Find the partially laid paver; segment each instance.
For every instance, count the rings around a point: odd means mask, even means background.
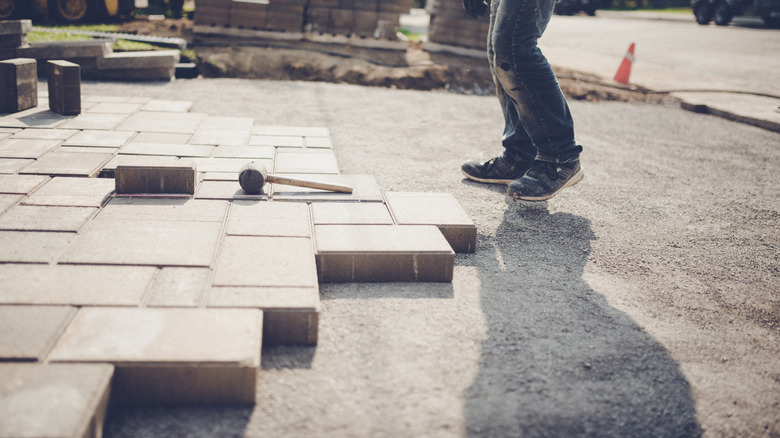
[[[154,143],[177,144],[188,144],[193,134],[169,133],[145,132],[140,132],[135,135],[134,140],[135,141],[143,143]],[[132,130],[125,133],[133,134]],[[118,132],[125,132],[123,131],[115,131]]]
[[[252,135],[249,141],[249,145],[256,146],[269,146],[281,148],[304,148],[304,138],[299,136],[280,136],[258,135]]]
[[[141,111],[131,115],[115,129],[121,131],[151,132],[168,133],[175,133],[192,134],[196,132],[200,124],[208,115],[201,113],[181,113],[153,112]]]
[[[11,138],[0,141],[0,158],[20,158],[37,159],[58,146],[61,141],[57,140],[25,139],[18,139]]]
[[[237,130],[250,132],[254,124],[254,119],[250,117],[237,117],[215,116],[209,116],[201,122],[200,127],[201,130]]]
[[[60,125],[61,128],[69,129],[88,130],[111,130],[115,128],[123,121],[127,118],[126,114],[88,113],[84,112],[75,117],[71,117]]]
[[[343,193],[277,184],[272,185],[272,197],[277,200],[306,202],[336,202],[340,201],[361,202],[385,202],[382,193],[374,177],[369,175],[297,174],[287,174],[283,176],[302,180],[335,184],[347,186],[353,189],[353,193]]]
[[[193,103],[189,101],[167,100],[151,100],[146,102],[141,109],[142,111],[161,112],[165,112],[184,113],[190,111],[193,105]]]
[[[328,149],[332,149],[332,143],[330,137],[305,137],[304,139],[305,147],[307,148]]]
[[[99,176],[103,178],[114,178],[116,168],[123,165],[146,166],[155,166],[176,165],[179,161],[179,157],[169,156],[152,156],[130,155],[118,155],[109,160],[101,169]]]
[[[20,171],[21,174],[36,174],[64,176],[93,177],[97,175],[105,164],[114,156],[109,153],[100,153],[96,151],[95,153],[63,152],[53,151],[44,155]]]
[[[246,145],[250,135],[248,130],[209,129],[201,128],[194,133],[190,143],[194,145],[232,145],[237,146]]]
[[[26,198],[23,203],[25,205],[54,206],[89,207],[100,207],[104,205],[113,191],[115,184],[113,180],[104,178],[81,178],[55,177],[47,182],[34,193]]]
[[[236,201],[232,204],[226,228],[226,235],[263,236],[288,237],[311,237],[311,223],[309,205],[301,203],[259,202]]]
[[[207,404],[220,403],[251,404],[255,402],[256,376],[259,369],[262,340],[262,311],[254,309],[225,309],[97,308],[80,309],[49,356],[52,362],[107,362],[116,365],[112,396],[120,403],[174,403]]]
[[[82,229],[86,224],[97,212],[97,208],[72,207],[25,205],[17,205],[4,212],[0,217],[0,230],[11,231],[36,231],[69,232],[76,233]]]
[[[115,191],[117,195],[141,195],[145,196],[150,194],[161,195],[193,195],[197,189],[198,177],[194,163],[183,160],[179,160],[169,165],[153,165],[149,166],[139,165],[119,165],[114,169]]]
[[[265,159],[272,160],[275,155],[275,148],[271,146],[240,146],[222,145],[215,148],[213,156],[216,158],[234,158],[251,160],[256,159]]]
[[[321,225],[337,225],[360,224],[367,225],[371,224],[380,225],[391,225],[394,223],[389,211],[384,203],[375,203],[335,202],[327,203],[323,202],[321,203],[312,203],[311,207],[314,224]]]
[[[433,226],[347,225],[315,225],[316,258],[319,280],[323,282],[387,282],[424,281],[447,282],[452,281],[454,265],[454,252],[439,230]]]
[[[66,306],[36,306],[14,305],[0,305],[0,361],[42,361],[59,338],[76,311],[76,307]]]
[[[339,169],[338,164],[332,151],[321,150],[315,150],[304,152],[279,150],[276,155],[275,164],[275,173],[315,174],[339,174]]]
[[[143,105],[139,103],[119,102],[100,102],[90,108],[86,111],[92,113],[117,114],[131,114],[137,112]]]
[[[211,156],[215,148],[214,146],[205,145],[185,144],[157,143],[145,143],[133,141],[123,147],[118,154],[123,155],[140,155],[163,156],[190,157],[203,157],[207,158]]]
[[[252,129],[252,134],[258,135],[277,136],[324,137],[330,137],[330,133],[328,129],[324,127],[308,127],[288,126],[266,125],[255,125]]]
[[[206,290],[210,283],[211,277],[211,270],[206,268],[185,268],[167,267],[161,269],[154,281],[147,304],[150,307],[198,307]]]
[[[107,221],[112,220],[155,221],[194,222],[213,222],[222,223],[227,215],[228,202],[215,200],[195,200],[187,198],[113,198],[99,213],[95,220]]]
[[[0,193],[7,194],[17,194],[28,195],[45,184],[50,179],[46,176],[34,175],[4,175],[0,174]]]
[[[223,240],[215,269],[213,282],[213,286],[313,287],[317,287],[317,273],[311,239],[306,238],[243,236],[227,236]]]
[[[109,306],[138,306],[142,304],[145,295],[156,273],[156,269],[150,267],[64,265],[16,264],[0,264],[0,282],[3,286],[0,290],[0,304],[48,305]]]
[[[70,233],[33,232],[11,231],[0,231],[0,248],[4,248],[0,253],[0,262],[11,263],[50,263],[56,261],[59,256],[72,241],[76,236]]]
[[[11,138],[20,139],[33,139],[56,140],[65,140],[80,132],[76,130],[64,129],[52,129],[28,128],[14,134]]]
[[[83,130],[68,138],[63,144],[63,146],[76,146],[102,148],[119,148],[128,142],[135,134],[134,132],[126,131]]]
[[[262,193],[256,194],[249,194],[242,189],[236,179],[237,174],[231,174],[232,176],[225,175],[226,180],[213,181],[211,180],[206,180],[209,176],[204,177],[204,181],[201,182],[195,195],[195,199],[212,200],[267,200],[269,195],[264,188]],[[214,178],[214,174],[207,174]]]
[[[22,195],[0,194],[0,215],[11,207],[19,203],[25,197]]]
[[[0,158],[0,174],[15,174],[20,170],[34,161],[33,159],[6,158]]]
[[[72,438],[98,438],[102,436],[103,425],[110,396],[113,366],[106,364],[46,364],[0,363],[0,437]]]
[[[38,107],[29,109],[24,111],[5,116],[0,116],[0,127],[9,128],[56,128],[72,118],[71,116],[66,116],[58,114],[49,110],[47,106],[39,105]]]

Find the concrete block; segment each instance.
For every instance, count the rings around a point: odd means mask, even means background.
[[[275,154],[275,148],[271,146],[227,146],[223,145],[217,147],[213,153],[214,158],[237,158],[251,160],[260,160],[258,159],[272,160]]]
[[[61,259],[62,263],[128,265],[148,266],[211,267],[222,232],[222,223],[213,222],[155,221],[120,220],[110,221],[97,219],[90,222],[63,254]]]
[[[23,35],[0,35],[0,48],[12,48],[14,49],[21,46],[25,46],[29,44],[29,41],[27,35]]]
[[[17,56],[16,52],[16,48],[14,48],[0,47],[0,60],[4,60],[16,58]]]
[[[0,158],[22,158],[37,159],[58,146],[61,141],[54,140],[20,139],[15,139],[11,138],[0,142]]]
[[[144,222],[148,221],[201,222],[210,222],[223,223],[227,213],[228,203],[223,201],[163,198],[113,198],[102,210],[95,220],[105,220],[109,221],[128,220]]]
[[[119,52],[111,53],[97,59],[97,65],[99,70],[121,70],[148,69],[156,69],[173,68],[180,58],[180,52],[177,50],[162,50],[158,51]]]
[[[67,61],[57,60],[47,61],[47,81],[49,97],[49,108],[54,112],[65,115],[78,115],[81,111],[81,70],[79,65]]]
[[[27,128],[13,134],[12,138],[17,139],[29,139],[52,140],[65,140],[78,133],[78,130],[64,129],[55,129]]]
[[[141,109],[142,111],[165,112],[184,113],[190,111],[194,103],[190,101],[170,100],[149,100]]]
[[[32,21],[28,19],[24,20],[4,20],[0,21],[0,35],[26,34],[32,32]]]
[[[472,220],[454,197],[448,193],[385,192],[387,203],[398,225],[436,225],[455,251],[459,253],[470,253],[475,251],[477,233],[477,229]]]
[[[247,131],[251,131],[254,123],[254,118],[250,117],[239,117],[217,116],[209,116],[203,120],[200,126],[200,129],[211,130],[228,130]]]
[[[139,111],[143,104],[139,103],[123,102],[100,102],[90,107],[87,111],[93,113],[116,114],[131,114]]]
[[[111,153],[86,153],[64,152],[52,151],[40,157],[33,163],[27,166],[19,172],[22,174],[32,174],[56,176],[65,176],[94,177],[113,156]]]
[[[28,195],[33,192],[47,182],[49,178],[44,176],[32,175],[0,175],[0,193],[5,194],[15,194]]]
[[[75,236],[69,233],[31,232],[0,231],[0,248],[5,248],[0,253],[0,262],[13,263],[49,263],[54,262],[66,247],[71,243]]]
[[[304,138],[300,136],[282,136],[260,135],[252,135],[249,141],[249,145],[256,146],[290,147],[295,148],[300,148],[304,147]]]
[[[268,1],[234,1],[231,7],[229,23],[230,27],[236,27],[252,29],[264,29],[266,26],[266,22],[269,6]]]
[[[215,287],[210,290],[209,301],[209,307],[242,307],[259,308],[263,310],[263,345],[316,345],[318,338],[318,326],[320,303],[319,292],[318,288],[232,287]]]
[[[114,189],[115,182],[110,179],[100,178],[75,178],[57,177],[49,181],[42,187],[24,200],[23,205],[82,207],[101,207],[106,203]]]
[[[169,81],[175,78],[176,64],[172,67],[166,67],[142,69],[105,69],[97,71],[94,77],[101,80],[123,80],[146,81]]]
[[[70,41],[48,42],[35,43],[17,49],[17,56],[42,60],[54,59],[55,60],[66,60],[77,63],[84,68],[83,63],[76,60],[87,59],[97,59],[113,53],[112,40],[85,40],[83,41]]]
[[[121,131],[87,130],[81,131],[72,131],[77,133],[67,139],[62,146],[73,146],[103,148],[118,148],[124,145],[135,135],[133,132]]]
[[[183,163],[163,166],[144,166],[122,165],[116,167],[115,172],[116,185],[115,190],[117,194],[185,194],[194,195],[197,182],[197,174],[195,165],[191,163]]]
[[[247,144],[249,137],[249,130],[237,130],[215,129],[206,129],[200,128],[193,136],[190,143],[194,145],[226,145],[241,146]]]
[[[293,237],[311,237],[311,223],[309,205],[302,203],[281,203],[259,202],[235,201],[232,205],[225,232],[229,235],[258,236]]]
[[[82,113],[64,122],[59,126],[66,129],[89,130],[113,130],[129,116],[122,114],[112,114],[90,113]]]
[[[75,233],[79,232],[98,210],[94,208],[37,206],[17,205],[4,213],[0,217],[0,230],[11,231],[36,231],[69,232]]]
[[[321,174],[317,175],[307,174],[286,174],[285,176],[304,180],[345,185],[353,188],[353,193],[348,194],[276,184],[272,185],[272,198],[279,200],[306,202],[341,201],[383,202],[383,197],[374,177],[369,175],[331,175]]]
[[[62,364],[52,365],[9,363],[0,363],[0,436],[6,437],[73,438],[101,438],[110,393],[113,367],[107,364]]]
[[[127,155],[116,155],[109,162],[104,165],[100,172],[99,176],[102,178],[114,178],[116,167],[121,165],[132,166],[166,166],[170,165],[174,166],[181,164],[179,159],[177,157],[169,156],[149,156]]]
[[[223,239],[214,274],[213,286],[303,287],[317,287],[317,275],[312,244],[311,240],[306,238],[262,237],[228,236]]]
[[[50,355],[52,362],[108,362],[116,365],[113,394],[117,403],[245,404],[255,404],[256,375],[259,369],[262,340],[262,311],[253,309],[163,309],[81,308]]]
[[[355,203],[333,202],[331,203],[314,203],[311,205],[314,224],[321,225],[336,225],[359,224],[368,225],[372,224],[377,225],[392,225],[394,222],[386,206],[382,203]]]
[[[194,19],[194,25],[202,25],[218,27],[228,26],[230,23],[230,6],[225,6],[221,7],[217,6],[210,6],[198,4]]]
[[[68,306],[30,306],[0,305],[0,361],[43,361],[70,321],[75,314],[76,308]]]
[[[23,195],[14,195],[0,194],[0,215],[11,207],[18,204],[21,200],[25,198]]]
[[[191,134],[196,132],[201,122],[206,118],[206,114],[198,113],[171,113],[142,111],[128,117],[116,130],[125,131],[148,132],[168,133]]]
[[[100,306],[137,306],[141,305],[157,270],[152,267],[57,265],[23,264],[1,264],[0,271],[3,287],[0,291],[0,304]],[[63,233],[45,233],[55,237]]]
[[[35,59],[23,58],[15,58],[7,60],[0,61],[0,113],[13,113],[18,112],[38,106],[37,75],[37,63]]]
[[[145,155],[187,157],[187,158],[198,157],[202,157],[207,158],[211,156],[215,147],[207,145],[185,144],[155,143],[146,143],[135,141],[131,141],[120,150],[120,155]]]
[[[242,167],[247,163],[246,159],[214,158],[193,158],[192,160],[197,166],[199,172],[205,172],[228,173],[234,174],[236,175],[230,179],[237,181],[238,174]],[[269,161],[263,161],[262,164],[266,166],[267,170],[273,168],[273,162]]]
[[[312,174],[338,174],[339,170],[336,158],[332,151],[307,151],[295,152],[287,150],[278,150],[275,161],[275,172],[280,174],[285,173]]]
[[[14,174],[27,165],[33,162],[33,159],[12,159],[0,158],[0,174]]]
[[[210,282],[211,270],[204,268],[184,268],[168,267],[160,270],[153,284],[147,306],[152,307],[198,307],[203,297],[205,291]]]
[[[47,107],[40,106],[17,113],[0,116],[0,128],[55,128],[71,118],[70,117],[51,112]]]
[[[315,234],[317,269],[320,282],[384,282],[417,281],[448,282],[452,280],[454,265],[454,253],[438,229],[433,226],[338,225],[315,225]]]
[[[141,132],[136,135],[132,132],[128,133],[135,136],[132,140],[143,143],[154,143],[177,144],[188,144],[192,136],[191,134],[164,133],[146,132]]]
[[[304,140],[306,148],[313,148],[332,149],[332,143],[329,137],[305,137]]]
[[[323,137],[329,137],[331,132],[325,127],[307,127],[293,126],[271,125],[255,125],[252,129],[252,135],[278,136]]]
[[[200,183],[194,198],[201,200],[268,200],[270,196],[266,193],[256,194],[248,194],[241,188],[237,181],[237,172],[228,177],[226,181],[219,181],[205,180]]]

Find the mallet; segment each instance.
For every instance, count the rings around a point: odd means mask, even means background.
[[[267,169],[261,164],[257,164],[250,162],[243,167],[240,171],[238,179],[240,185],[244,191],[250,194],[260,194],[266,182],[331,191],[345,193],[353,193],[353,188],[341,185],[308,181],[301,180],[273,175],[268,173]]]

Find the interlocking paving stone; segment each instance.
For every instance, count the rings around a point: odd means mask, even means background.
[[[113,366],[106,364],[46,364],[0,363],[0,437],[11,437],[60,438],[64,437],[95,438],[102,436],[103,425],[106,414],[113,372]]]
[[[241,287],[213,287],[209,296],[209,307],[249,307],[262,309],[264,314],[263,337],[263,345],[316,345],[318,338],[318,326],[320,303],[319,292],[318,288]]]
[[[298,203],[264,202],[255,202],[237,201],[232,204],[225,232],[229,235],[262,236],[295,237],[311,237],[311,222],[308,204]]]
[[[195,195],[195,199],[230,200],[238,199],[249,200],[261,200],[268,199],[269,195],[265,193],[267,190],[264,186],[264,193],[258,194],[250,194],[244,191],[240,186],[237,180],[237,174],[226,174],[225,180],[216,181],[206,180],[209,176],[213,176],[216,174],[210,173],[206,177],[199,185],[198,190]]]
[[[151,194],[181,194],[194,195],[197,186],[198,178],[194,163],[185,161],[179,161],[170,165],[164,166],[143,166],[123,165],[117,166],[114,171],[115,185],[116,194],[126,195]]]
[[[0,158],[24,158],[37,159],[58,146],[60,142],[56,140],[24,139],[15,139],[11,138],[0,142]]]
[[[90,147],[72,146],[66,145],[54,149],[53,152],[74,153],[108,153],[114,155],[119,151],[119,148],[114,148],[102,147],[98,148],[94,147]]]
[[[45,176],[33,175],[0,175],[0,193],[7,194],[18,194],[27,195],[33,192],[47,182],[49,178]]]
[[[101,102],[91,107],[87,112],[93,113],[116,114],[131,114],[139,110],[143,106],[138,103],[129,103],[125,102],[121,103]]]
[[[133,141],[123,147],[118,154],[123,155],[144,155],[165,156],[190,157],[203,157],[207,158],[211,156],[215,148],[214,146],[205,145],[185,144],[155,143],[145,143]]]
[[[77,178],[57,177],[50,180],[34,193],[24,200],[23,205],[87,207],[101,207],[107,201],[108,197],[114,190],[114,180],[102,178]]]
[[[0,230],[11,231],[30,231],[77,232],[82,229],[85,225],[98,210],[94,208],[68,207],[36,206],[18,205],[9,209],[0,216]]]
[[[451,194],[446,193],[385,192],[387,203],[398,225],[436,225],[456,252],[474,252],[476,244],[477,229],[473,222],[463,208]]]
[[[206,114],[198,113],[177,113],[155,112],[146,112],[142,111],[129,116],[116,130],[125,131],[175,133],[191,134],[196,132],[201,121],[206,118]]]
[[[179,162],[178,157],[166,156],[147,156],[125,155],[120,155],[114,157],[104,165],[100,173],[100,177],[111,178],[115,178],[115,168],[123,165],[138,166],[161,166],[174,165]]]
[[[120,220],[153,221],[215,222],[222,223],[226,217],[228,204],[224,201],[212,200],[194,200],[187,198],[113,198],[101,211],[95,220]]]
[[[245,130],[203,129],[202,127],[195,132],[190,142],[191,144],[206,145],[230,145],[239,146],[247,144],[249,136],[249,131]]]
[[[12,138],[19,139],[19,138],[30,139],[60,140],[65,140],[78,133],[80,131],[69,129],[52,129],[28,128],[14,134]]]
[[[305,137],[304,142],[305,140],[305,148],[319,148],[332,149],[332,144],[331,139],[327,137]]]
[[[63,143],[64,146],[100,147],[113,148],[119,148],[129,141],[133,136],[135,132],[123,131],[112,131],[90,130],[74,131],[78,132]]]
[[[256,375],[259,369],[262,340],[262,311],[254,309],[190,309],[162,308],[124,309],[120,308],[81,308],[50,355],[52,362],[107,362],[115,364],[116,369],[112,396],[120,402],[155,402],[208,404],[213,403],[242,403],[251,404],[255,402]]]
[[[61,60],[50,60],[46,62],[48,101],[48,105],[51,111],[66,115],[76,115],[82,112],[81,99],[81,69],[80,65],[72,62]]]
[[[0,305],[0,360],[4,361],[11,360],[42,361],[62,333],[67,324],[75,313],[76,308],[68,306],[35,306],[13,305]]]
[[[209,116],[200,124],[200,129],[215,130],[236,130],[247,131],[247,135],[252,128],[254,123],[254,119],[250,117],[233,117]]]
[[[436,226],[341,225],[315,225],[315,239],[317,251],[317,271],[321,282],[368,282],[431,281],[447,282],[452,281],[454,265],[454,252]]]
[[[277,151],[275,162],[275,173],[297,173],[320,174],[338,174],[339,170],[335,155],[330,151],[312,151],[300,152],[279,150],[281,151]]]
[[[111,153],[101,153],[97,152],[93,153],[65,152],[52,151],[42,156],[32,163],[21,170],[20,174],[39,174],[55,176],[75,176],[92,177],[97,175],[102,168],[113,156]]]
[[[32,232],[0,231],[0,248],[4,248],[0,253],[0,262],[37,263],[49,263],[54,261],[72,241],[76,237],[70,233]]]
[[[330,135],[329,130],[324,127],[302,127],[255,125],[252,130],[252,134],[259,135],[293,136],[299,136],[306,137],[310,136],[315,137],[329,137]]]
[[[0,174],[12,174],[16,173],[21,169],[34,161],[33,159],[4,158],[0,158]]]
[[[151,290],[150,297],[147,303],[148,307],[197,307],[201,301],[201,297],[209,284],[211,276],[211,270],[203,268],[163,268],[157,275]]]
[[[8,209],[13,206],[17,204],[20,200],[24,199],[24,195],[18,195],[0,194],[0,214],[1,214]]]
[[[256,135],[252,135],[249,140],[249,145],[258,146],[267,146],[291,148],[304,148],[304,141],[303,137],[289,136],[278,136]]]
[[[0,290],[0,303],[7,304],[66,305],[86,305],[137,306],[141,304],[156,271],[154,267],[97,266],[79,265],[1,264],[0,269],[0,276],[3,286]],[[56,233],[46,233],[52,235]]]
[[[147,132],[140,132],[134,137],[134,141],[145,143],[154,143],[177,144],[187,144],[193,135],[189,134],[165,133]],[[128,131],[128,133],[132,133],[132,131]]]
[[[69,116],[64,116],[51,111],[44,105],[7,116],[0,117],[0,127],[15,128],[56,128],[73,117]]]
[[[288,287],[317,287],[317,275],[311,239],[304,238],[228,236],[222,242],[215,270],[213,282],[213,286],[265,286]]]
[[[227,158],[256,159],[266,159],[273,160],[275,153],[275,148],[271,146],[240,146],[222,145],[215,148],[213,156],[216,158]]]
[[[393,225],[393,220],[386,206],[381,203],[351,203],[336,202],[332,203],[312,203],[312,212],[314,223],[319,225],[330,224],[342,225],[347,224],[366,224],[389,225]]]
[[[189,112],[194,103],[187,101],[163,100],[149,100],[141,109],[142,111],[163,112]]]
[[[127,114],[115,114],[93,113],[83,113],[75,117],[72,117],[60,125],[60,127],[68,129],[95,130],[110,130],[116,128],[121,122],[127,118]]]
[[[338,175],[316,174],[285,174],[284,176],[303,180],[336,184],[348,186],[353,188],[353,193],[349,194],[276,184],[272,184],[272,197],[279,200],[308,202],[331,201],[338,201],[385,202],[381,191],[373,176],[367,175]]]
[[[220,238],[222,223],[206,222],[159,220],[151,221],[123,220],[92,220],[76,238],[63,255],[61,261],[65,263],[97,264],[210,267]]]
[[[36,60],[22,57],[12,59],[0,60],[0,112],[19,112],[37,106],[38,102],[37,91],[37,77],[36,68],[37,64]],[[21,45],[21,39],[16,45]]]

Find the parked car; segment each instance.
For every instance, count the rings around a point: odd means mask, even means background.
[[[760,16],[767,26],[775,28],[780,26],[780,0],[692,0],[691,4],[693,13],[697,22],[702,25],[706,25],[714,20],[717,25],[724,26],[728,25],[736,15],[751,15]]]

